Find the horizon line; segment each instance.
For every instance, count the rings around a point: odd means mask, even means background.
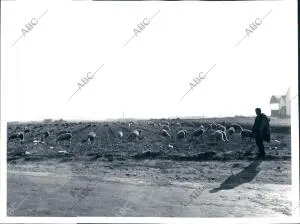
[[[199,116],[185,116],[181,117],[181,116],[176,117],[160,118],[117,118],[97,119],[89,119],[91,120],[85,119],[64,119],[62,118],[58,119],[54,119],[48,118],[40,120],[19,120],[7,121],[7,123],[16,123],[43,122],[48,123],[57,122],[101,122],[120,121],[139,120],[169,120],[184,119],[188,120],[189,119],[217,119],[236,118],[253,118],[257,117],[255,115],[251,116],[236,115],[234,116],[215,117]],[[268,115],[266,116],[278,119],[290,119],[292,118],[287,116],[285,117],[281,117]]]

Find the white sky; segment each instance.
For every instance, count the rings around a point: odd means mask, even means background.
[[[218,2],[98,2],[61,0],[57,1],[17,1],[1,1],[1,117],[8,121],[23,120],[41,120],[47,118],[81,119],[92,120],[122,117],[124,111],[125,117],[146,118],[156,118],[180,116],[206,116],[210,117],[244,115],[254,116],[254,109],[260,106],[265,114],[270,114],[270,107],[269,103],[271,95],[282,95],[286,93],[288,86],[292,85],[292,96],[296,95],[297,83],[297,1]],[[261,18],[272,10],[259,27],[236,48],[236,44],[247,34],[245,30],[257,17]],[[41,18],[36,26],[12,47],[12,45],[22,34],[21,29],[34,17],[38,17],[48,9],[47,13]],[[150,17],[160,11],[147,27],[124,47],[125,43],[134,35],[133,29],[146,17]],[[205,79],[180,102],[180,98],[190,89],[189,83],[201,72],[205,73],[216,63]],[[104,63],[93,79],[68,101],[69,97],[77,90],[77,83],[89,72],[93,73]]]

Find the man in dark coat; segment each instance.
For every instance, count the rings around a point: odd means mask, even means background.
[[[260,157],[264,157],[265,155],[265,151],[263,141],[271,142],[270,141],[270,134],[269,121],[266,115],[262,113],[260,108],[256,108],[255,110],[257,117],[256,115],[254,126],[253,124],[252,132],[255,138],[257,146],[259,150],[259,152],[258,156]]]

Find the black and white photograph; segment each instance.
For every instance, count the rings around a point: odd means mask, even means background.
[[[161,1],[128,2],[71,0],[53,1],[47,0],[37,1],[1,0],[1,182],[0,223],[32,222],[75,223],[125,222],[158,223],[183,222],[186,218],[240,218],[240,223],[248,223],[246,218],[271,218],[268,223],[291,222],[300,219],[299,204],[299,161],[298,72],[297,1],[290,0],[276,1],[182,1],[175,2]]]

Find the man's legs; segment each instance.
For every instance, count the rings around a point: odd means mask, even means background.
[[[264,148],[263,139],[259,136],[258,136],[254,139],[256,139],[256,143],[259,150],[259,156],[265,156],[265,152]]]

